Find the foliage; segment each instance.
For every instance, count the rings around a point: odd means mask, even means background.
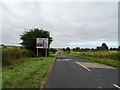
[[[118,48],[119,52],[120,50],[120,45]]]
[[[78,52],[91,51],[100,51],[113,50],[118,50],[119,49],[120,51],[120,46],[117,48],[111,48],[109,49],[107,45],[105,44],[107,43],[102,43],[102,45],[101,46],[97,46],[96,49],[92,48],[83,48],[77,47],[72,49],[73,52]],[[68,47],[66,49],[64,48],[61,50],[65,52],[68,51],[70,52],[69,48],[68,50],[66,50]]]
[[[70,49],[71,50],[68,46],[65,50],[65,48],[61,49],[65,52],[66,52],[70,53]]]
[[[65,52],[66,52],[66,49],[65,48],[61,49]]]
[[[70,48],[68,46],[66,49],[67,52],[70,52]]]
[[[21,36],[20,39],[24,42],[20,43],[20,44],[24,46],[26,49],[31,51],[35,53],[36,53],[36,38],[48,38],[48,45],[49,43],[48,47],[53,40],[52,41],[52,36],[51,38],[49,32],[42,29],[37,28],[31,29],[30,29],[28,32],[27,30],[21,35],[19,36]],[[39,52],[41,53],[39,53],[41,56],[45,56],[45,49],[39,49]]]
[[[24,49],[14,48],[5,48],[3,49],[2,50],[2,62],[3,66],[11,64],[19,60],[20,58],[31,57],[33,56],[33,53],[30,51]]]
[[[57,51],[58,50],[54,48],[50,48],[49,51],[53,53],[56,53]]]
[[[101,45],[102,50],[108,50],[108,45],[107,47],[106,43],[102,43],[102,47]]]
[[[99,48],[97,45],[97,50],[108,50],[108,45],[107,47],[106,43],[102,43],[102,44]]]
[[[88,48],[82,48],[81,47],[80,52],[86,51],[90,51],[90,49]]]
[[[75,47],[77,48],[73,48],[74,53],[75,52],[79,52],[80,51],[80,47]]]
[[[118,48],[110,48],[110,50],[114,50],[115,51],[120,49]]]

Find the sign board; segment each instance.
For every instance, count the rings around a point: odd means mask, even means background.
[[[48,48],[48,38],[37,38],[36,41],[36,48]]]

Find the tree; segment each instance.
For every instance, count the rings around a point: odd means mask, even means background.
[[[57,49],[51,48],[48,50],[53,53],[56,53]]]
[[[77,47],[72,49],[74,52],[79,52],[80,51],[80,47]]]
[[[119,46],[118,48],[113,47],[115,48],[110,48],[110,50],[119,50]]]
[[[118,48],[119,52],[120,50],[120,45]]]
[[[102,43],[102,45],[100,46],[101,47],[97,46],[97,50],[108,50],[108,45],[107,47],[106,43]]]
[[[52,41],[53,41],[52,38],[52,36],[51,38],[49,32],[42,29],[36,28],[34,28],[29,30],[23,31],[25,32],[21,35],[20,36],[21,41],[22,39],[22,43],[19,43],[22,45],[27,49],[31,51],[36,54],[36,38],[48,38],[48,45],[49,43],[48,47],[49,47],[49,46]],[[39,55],[41,56],[45,56],[45,49],[39,49]],[[48,53],[47,56],[49,54],[49,50],[48,52],[49,48],[48,49],[48,50],[47,49]]]
[[[76,52],[76,49],[74,48],[71,50],[74,52]]]
[[[67,46],[66,51],[70,52],[70,48],[68,47]]]
[[[78,47],[76,47],[76,51],[79,52],[80,50],[80,48]]]
[[[1,44],[1,46],[6,46],[3,44]]]
[[[66,52],[66,49],[65,48],[61,49],[65,52]]]
[[[97,48],[97,50],[101,50],[101,47],[97,46],[96,50]]]
[[[107,47],[106,43],[102,43],[101,49],[104,50],[108,50],[108,45]]]

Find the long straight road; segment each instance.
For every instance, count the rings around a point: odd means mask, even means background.
[[[105,65],[97,63],[82,59],[71,56],[68,56],[63,54],[59,54],[57,57],[55,62],[51,73],[47,83],[46,86],[46,88],[113,88],[120,89],[120,87],[118,85],[118,69]]]

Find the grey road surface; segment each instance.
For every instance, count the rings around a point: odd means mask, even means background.
[[[120,89],[120,87],[118,85],[118,69],[105,65],[97,63],[82,59],[71,56],[68,56],[63,54],[59,54],[57,57],[52,70],[50,76],[46,85],[46,88],[115,88]]]

